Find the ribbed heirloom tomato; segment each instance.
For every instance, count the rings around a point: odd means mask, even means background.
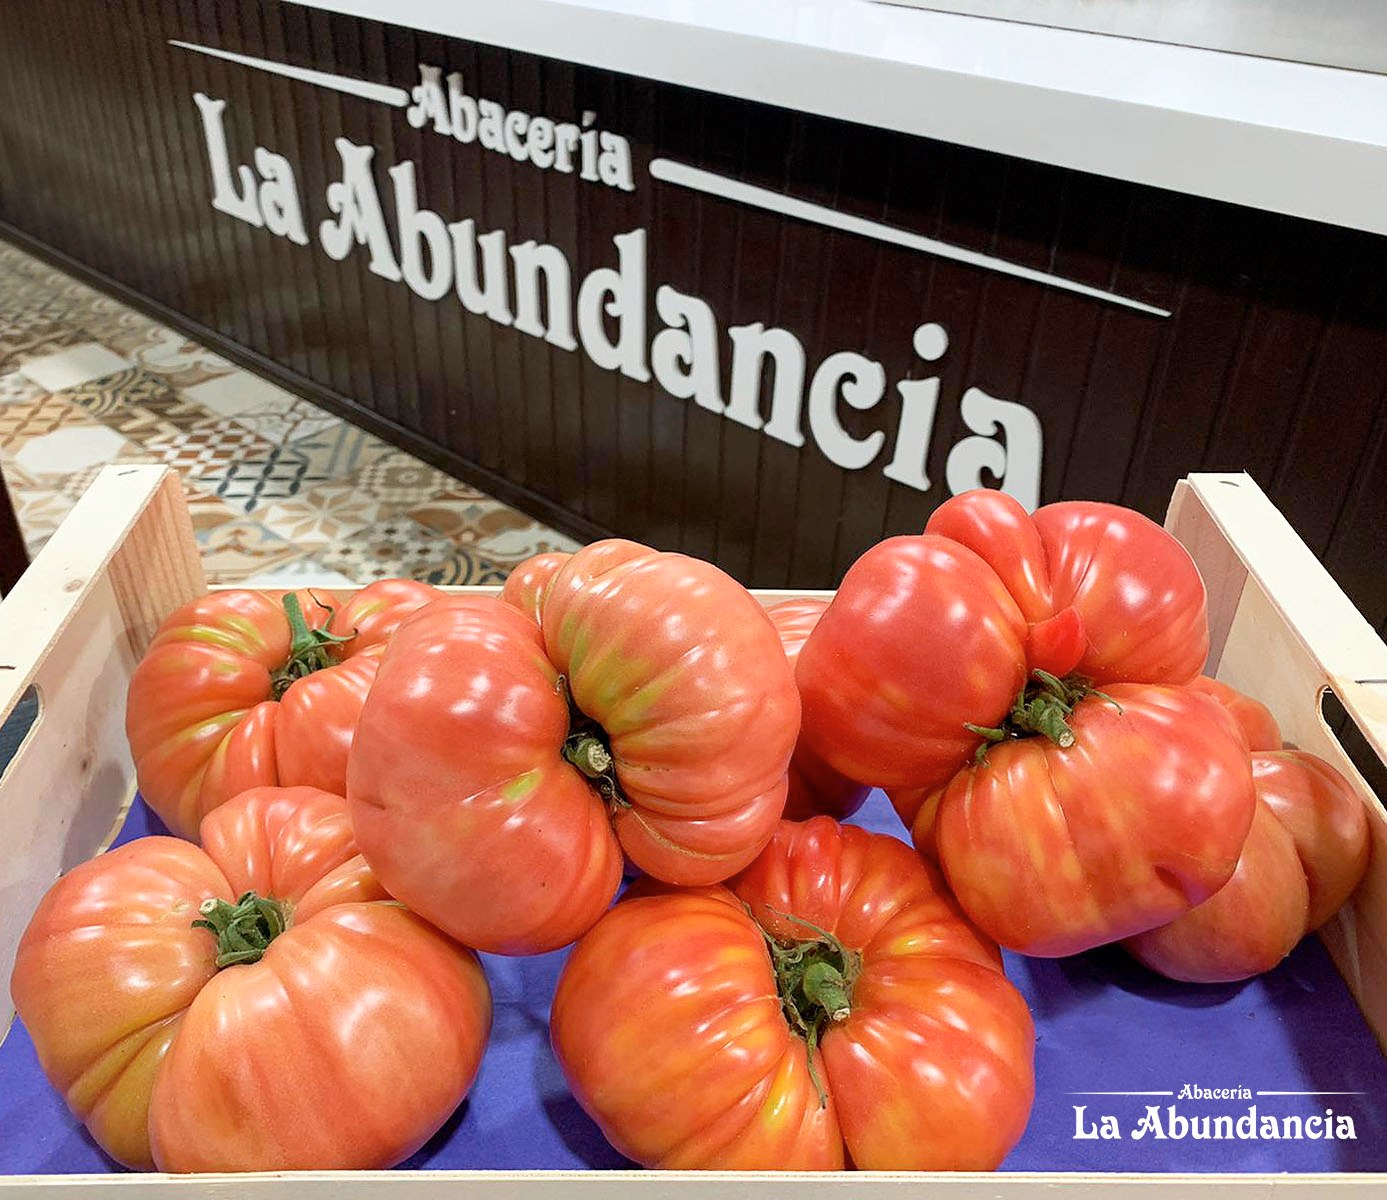
[[[1121,684],[1085,698],[1055,684],[1020,705],[1046,733],[1005,739],[924,799],[913,821],[913,837],[923,853],[939,860],[963,908],[982,929],[1006,947],[1031,955],[1058,956],[1076,953],[1168,922],[1215,893],[1231,877],[1254,815],[1255,801],[1247,748],[1231,716],[1215,701],[1188,688]]]
[[[1218,703],[1185,687],[1201,670],[1209,649],[1204,585],[1190,556],[1171,535],[1138,513],[1110,504],[1064,501],[1029,514],[1003,493],[978,490],[951,499],[932,515],[922,536],[888,538],[856,561],[800,652],[795,675],[803,700],[803,740],[811,751],[849,778],[884,787],[922,852],[938,860],[969,917],[1005,946],[1033,954],[1068,954],[1166,922],[1214,892],[1230,875],[1252,819],[1253,797],[1245,743]]]
[[[588,928],[611,902],[620,881],[623,852],[638,867],[662,880],[695,885],[723,879],[746,865],[769,840],[785,804],[786,772],[798,727],[799,705],[794,680],[778,637],[760,605],[744,588],[707,562],[608,539],[572,555],[522,567],[512,603],[486,597],[446,597],[400,626],[364,706],[349,765],[348,791],[361,850],[391,893],[470,946],[499,953],[532,953],[563,946]]]
[[[845,777],[828,765],[801,739],[796,745],[789,771],[785,819],[800,820],[820,814],[844,820],[857,811],[866,799],[870,789]],[[780,636],[788,658],[793,668],[805,641],[828,606],[828,599],[806,597],[776,604],[767,609],[767,613]]]
[[[1170,978],[1196,982],[1225,982],[1243,979],[1271,969],[1289,954],[1305,934],[1323,926],[1353,892],[1367,868],[1370,850],[1367,816],[1362,801],[1347,780],[1327,762],[1303,751],[1287,750],[1252,754],[1252,771],[1258,799],[1255,818],[1232,878],[1209,899],[1170,923],[1130,938],[1123,944],[1141,962]]]
[[[424,583],[401,579],[375,582],[344,601],[329,592],[314,590],[283,594],[241,590],[214,592],[185,605],[166,618],[133,676],[128,695],[126,725],[142,796],[174,834],[193,839],[203,816],[239,792],[258,786],[311,786],[344,795],[347,755],[361,707],[388,639],[402,619],[441,594]]]
[[[1201,675],[1188,686],[1217,700],[1233,717],[1247,742],[1249,751],[1256,752],[1281,750],[1282,738],[1277,721],[1269,709],[1263,703],[1212,677]]]
[[[639,884],[577,944],[559,980],[550,1017],[553,1046],[574,1094],[618,1150],[646,1166],[677,1169],[989,1169],[997,1166],[1024,1129],[1033,1098],[1033,1026],[1025,1002],[1003,975],[997,949],[964,918],[936,873],[898,840],[820,818],[783,823],[762,855],[728,887],[676,890]]]
[[[317,790],[268,788],[249,791],[209,813],[201,828],[202,848],[170,837],[146,837],[108,852],[70,871],[47,893],[19,943],[11,994],[47,1076],[100,1145],[126,1166],[177,1171],[387,1168],[417,1150],[459,1105],[475,1077],[491,1024],[490,992],[476,958],[386,895],[356,851],[344,799]]]
[[[1035,669],[1063,677],[1075,672],[1101,687],[1115,682],[1188,683],[1202,668],[1209,648],[1204,588],[1193,561],[1177,540],[1139,513],[1107,503],[1063,502],[1043,507],[1032,516],[1004,493],[979,489],[953,498],[934,512],[923,535],[890,538],[870,549],[849,569],[833,602],[801,649],[796,672],[803,701],[803,736],[812,750],[846,777],[886,788],[923,789],[942,784],[972,756],[979,742],[968,726],[998,727]]]

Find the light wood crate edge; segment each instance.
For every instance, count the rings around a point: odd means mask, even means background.
[[[1380,758],[1387,762],[1387,647],[1255,482],[1245,474],[1197,474],[1176,485],[1166,524],[1197,561],[1208,588],[1211,635],[1210,673],[1269,705],[1288,742],[1330,761],[1357,787],[1368,813],[1373,851],[1368,873],[1352,899],[1320,933],[1380,1043],[1387,1049],[1387,813],[1324,720],[1321,705],[1324,692],[1332,689]]]

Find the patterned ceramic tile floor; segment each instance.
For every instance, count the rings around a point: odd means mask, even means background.
[[[498,582],[521,560],[543,550],[577,548],[571,540],[477,490],[219,357],[216,353],[0,241],[0,461],[30,552],[36,554],[104,463],[167,462],[182,473],[209,580],[216,583],[339,585],[401,575],[449,584]]]

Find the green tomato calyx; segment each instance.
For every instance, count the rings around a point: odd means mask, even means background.
[[[816,1053],[824,1032],[834,1024],[847,1019],[851,1012],[853,988],[862,970],[861,954],[845,946],[835,935],[803,919],[772,909],[767,910],[775,916],[803,927],[815,936],[801,940],[785,940],[774,937],[758,922],[770,956],[785,1017],[792,1030],[806,1042],[809,1072],[819,1094],[820,1108],[827,1104],[827,1095],[817,1071]]]
[[[207,898],[199,907],[201,918],[192,922],[192,928],[205,928],[216,936],[218,942],[217,969],[259,961],[272,941],[286,930],[288,922],[284,904],[248,890],[233,904],[217,897]]]
[[[607,804],[619,808],[629,807],[630,803],[622,793],[617,776],[614,756],[605,730],[576,706],[564,675],[558,677],[558,687],[569,708],[569,733],[562,747],[562,756],[585,776],[597,790]]]
[[[282,601],[291,636],[290,654],[287,660],[272,676],[273,698],[279,700],[294,682],[324,668],[334,665],[337,660],[331,653],[331,647],[350,641],[355,635],[355,630],[347,636],[334,635],[323,629],[310,629],[296,593],[285,593]],[[313,597],[315,603],[327,612],[330,620],[334,609]]]
[[[965,722],[967,730],[982,739],[974,755],[976,765],[986,765],[988,749],[1004,741],[1044,736],[1058,747],[1067,749],[1075,744],[1075,735],[1068,722],[1079,702],[1090,696],[1096,696],[1114,705],[1120,714],[1121,706],[1108,695],[1094,688],[1092,680],[1079,675],[1071,675],[1063,679],[1043,670],[1035,669],[1031,679],[1022,688],[1002,724],[996,727],[985,727]]]

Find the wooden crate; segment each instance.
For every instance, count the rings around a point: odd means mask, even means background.
[[[115,835],[134,790],[134,770],[123,732],[124,699],[131,672],[163,616],[207,588],[179,480],[167,467],[109,467],[100,475],[0,609],[0,719],[9,715],[32,685],[40,697],[39,716],[0,782],[0,980],[8,980],[19,938],[43,893],[60,873],[101,851]],[[1387,648],[1254,482],[1244,474],[1201,474],[1178,484],[1166,524],[1191,552],[1207,580],[1212,640],[1210,672],[1269,704],[1288,740],[1331,761],[1359,788],[1370,815],[1374,861],[1360,890],[1322,936],[1380,1043],[1387,1047],[1387,814],[1323,720],[1320,697],[1331,688],[1382,759],[1387,762]],[[675,1196],[717,1200],[782,1196],[806,1182],[817,1196],[872,1200],[932,1194],[963,1200],[1075,1193],[1112,1200],[1205,1197],[1215,1186],[1264,1197],[1387,1195],[1387,1174],[1320,1175],[952,1174],[837,1173],[809,1177],[734,1173],[417,1171],[238,1176],[93,1175],[0,1178],[2,1200],[62,1200],[95,1187],[117,1188],[128,1197],[253,1195],[261,1200],[294,1200],[311,1195],[374,1200],[387,1185],[396,1200],[429,1200],[458,1192],[487,1200],[623,1195],[652,1200]],[[4,988],[0,1021],[6,1028],[14,1015]],[[787,593],[762,593],[767,604]]]

